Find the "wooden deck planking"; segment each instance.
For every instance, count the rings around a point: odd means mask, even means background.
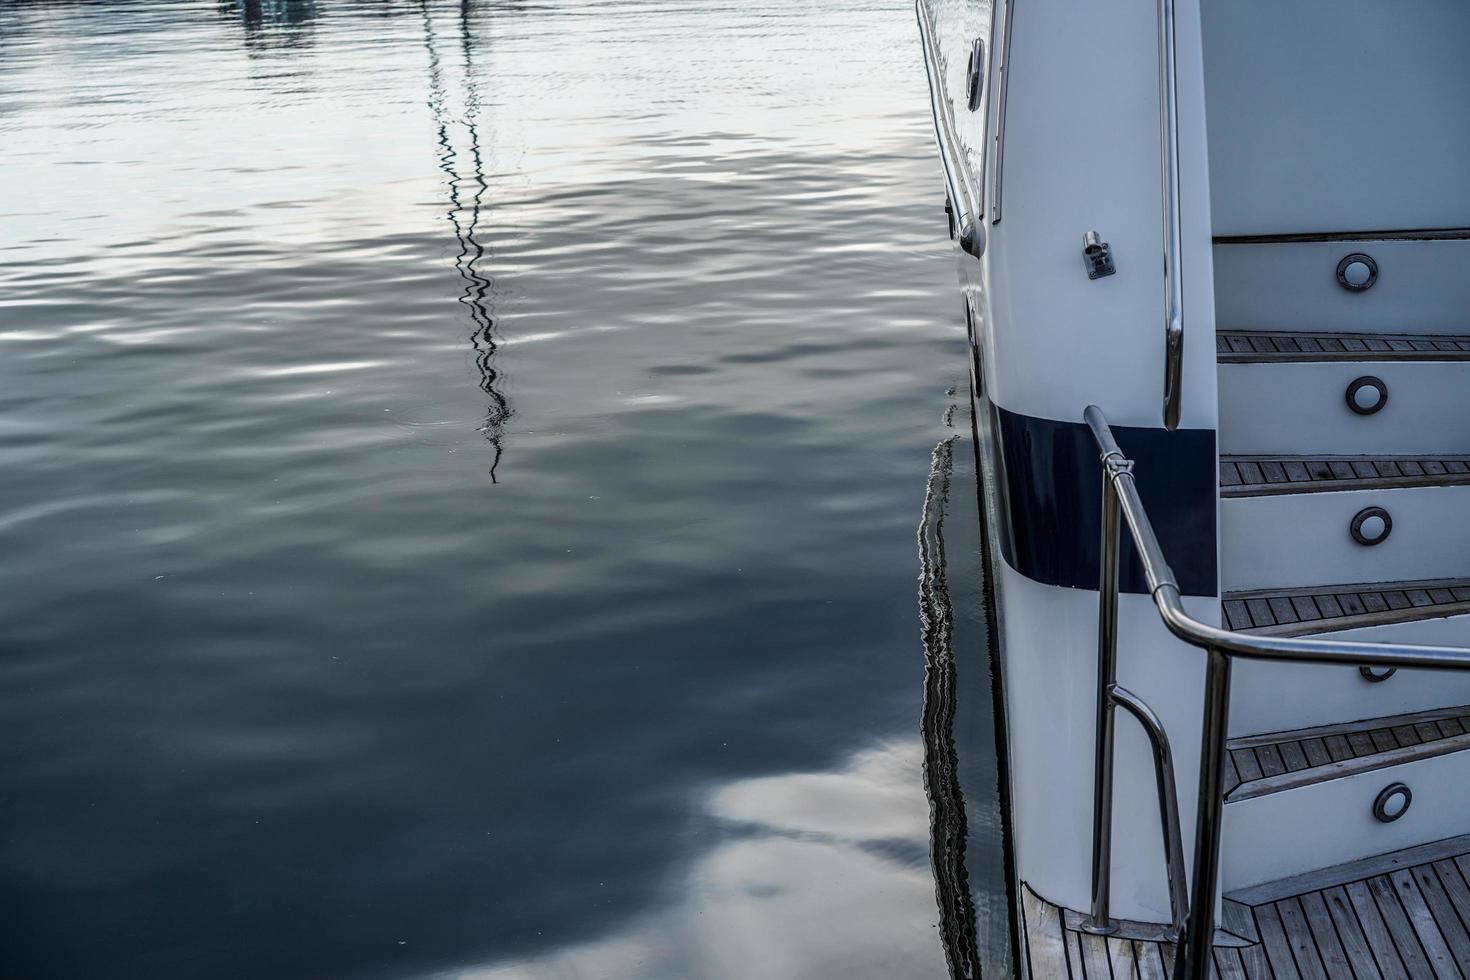
[[[1228,744],[1227,802],[1251,798],[1351,774],[1370,771],[1420,759],[1470,749],[1470,737],[1460,719],[1470,706],[1458,706],[1343,724],[1233,739]],[[1453,721],[1453,726],[1441,727],[1441,721]]]
[[[1308,768],[1309,764],[1304,750],[1300,742],[1294,741],[1286,741],[1278,745],[1284,764],[1289,772],[1297,772]]]
[[[1260,779],[1265,775],[1258,761],[1252,748],[1233,750],[1229,753],[1235,765],[1236,770],[1242,782],[1248,782]]]
[[[1319,891],[1301,896],[1297,901],[1306,920],[1310,935],[1328,976],[1333,977],[1345,977],[1353,975],[1350,963],[1323,895]]]
[[[1422,865],[1401,873],[1408,877],[1418,893],[1450,951],[1451,957],[1455,963],[1470,966],[1470,938],[1434,867]]]
[[[1377,876],[1361,884],[1368,901],[1373,903],[1385,926],[1389,940],[1402,957],[1411,977],[1417,980],[1439,976],[1431,964],[1432,956],[1424,947],[1397,898],[1391,883],[1385,877]],[[1353,886],[1349,886],[1349,894],[1354,894]]]
[[[1334,761],[1327,749],[1324,741],[1320,738],[1304,738],[1301,743],[1310,767],[1316,767],[1328,765]]]
[[[1461,980],[1462,975],[1455,963],[1455,958],[1416,884],[1407,870],[1399,870],[1388,876],[1386,886],[1376,884],[1384,880],[1381,876],[1372,880],[1370,887],[1391,888],[1398,897],[1405,914],[1423,948],[1435,975],[1443,980]]]
[[[1307,457],[1226,455],[1219,458],[1221,497],[1247,497],[1286,494],[1461,485],[1470,483],[1470,456],[1360,457]]]
[[[1251,980],[1273,980],[1273,975],[1267,958],[1262,946],[1258,944],[1238,949],[1247,977]]]
[[[1274,903],[1256,908],[1256,918],[1264,949],[1274,976],[1279,980],[1299,980],[1301,974],[1297,968],[1289,939],[1277,907]]]
[[[1298,972],[1307,980],[1327,980],[1328,974],[1316,939],[1311,930],[1309,921],[1299,899],[1294,897],[1275,904],[1287,937]]]
[[[1080,944],[1081,933],[1069,930],[1064,933],[1064,942],[1065,946],[1068,972],[1074,980],[1086,980],[1086,972]]]
[[[1138,980],[1133,941],[1110,936],[1107,940],[1107,951],[1113,980]]]
[[[1442,887],[1463,924],[1470,926],[1470,888],[1454,863],[1448,860],[1434,861],[1431,866],[1438,877]]]
[[[1246,980],[1246,973],[1238,950],[1227,948],[1216,948],[1214,952],[1216,970],[1219,980]]]
[[[1138,969],[1140,980],[1167,980],[1168,975],[1165,968],[1159,943],[1154,942],[1134,941],[1135,953],[1135,962]]]
[[[1225,617],[1232,628],[1271,635],[1301,635],[1470,613],[1470,579],[1457,578],[1398,582],[1347,584],[1285,589],[1259,589],[1228,592],[1221,598]]]
[[[1470,980],[1470,839],[1469,835],[1384,855],[1233,893],[1224,900],[1224,916],[1213,954],[1217,980]],[[1171,980],[1174,946],[1163,941],[1094,935],[1080,931],[1081,914],[1059,910],[1023,887],[1024,923],[1031,976],[1037,980]],[[1237,899],[1254,895],[1246,905]]]
[[[1365,884],[1359,881],[1342,886],[1343,894],[1347,897],[1365,935],[1365,939],[1373,953],[1376,964],[1387,980],[1414,980],[1427,974],[1427,965],[1423,964],[1421,955],[1415,951],[1408,954],[1397,946],[1392,935]]]
[[[1104,937],[1089,933],[1069,933],[1079,937],[1081,956],[1085,976],[1090,980],[1109,980],[1111,973],[1107,941]]]
[[[1361,334],[1355,333],[1262,331],[1229,329],[1217,333],[1217,357],[1220,364],[1333,361],[1470,360],[1470,336],[1409,334]]]
[[[1369,944],[1362,925],[1345,891],[1340,887],[1325,889],[1319,893],[1356,980],[1404,980],[1405,976],[1397,957],[1393,958],[1386,972],[1378,962]]]
[[[1055,906],[1041,900],[1027,888],[1023,888],[1023,919],[1025,930],[1025,942],[1032,980],[1070,980],[1064,943],[1061,911]]]
[[[1263,773],[1267,777],[1281,774],[1288,771],[1282,757],[1281,753],[1277,744],[1267,744],[1256,747],[1255,752]]]

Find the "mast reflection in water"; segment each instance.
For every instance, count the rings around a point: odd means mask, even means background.
[[[485,417],[479,427],[494,451],[489,473],[493,482],[498,482],[498,468],[502,457],[504,426],[514,413],[509,401],[499,387],[500,375],[493,361],[498,348],[489,303],[493,282],[477,268],[488,252],[477,238],[488,185],[484,173],[479,120],[480,100],[473,60],[469,0],[462,0],[459,9],[459,38],[462,61],[464,96],[462,116],[457,125],[462,130],[468,148],[460,152],[455,147],[456,124],[449,115],[443,66],[436,47],[433,19],[426,0],[421,0],[429,74],[429,106],[436,124],[439,162],[449,191],[448,217],[460,248],[454,265],[465,285],[458,300],[469,312],[471,323],[470,342],[474,350],[481,386],[489,401]],[[468,165],[469,175],[460,175],[461,163]]]

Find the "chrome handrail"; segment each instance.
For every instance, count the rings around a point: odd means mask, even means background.
[[[983,237],[984,233],[977,207],[978,192],[974,191],[975,182],[972,172],[958,151],[958,141],[943,78],[939,73],[941,64],[925,8],[925,0],[915,0],[915,12],[918,21],[936,137],[949,198],[956,210],[956,226],[959,230],[961,247],[968,253],[979,258],[984,246]]]
[[[1175,10],[1174,0],[1158,0],[1161,174],[1163,218],[1165,321],[1165,355],[1163,421],[1165,429],[1173,430],[1178,427],[1182,410],[1183,332],[1183,303],[1180,259],[1182,248],[1180,208]]]
[[[1176,936],[1183,927],[1188,908],[1188,897],[1182,837],[1171,747],[1163,724],[1150,707],[1129,690],[1114,683],[1111,690],[1111,700],[1127,709],[1139,721],[1150,741],[1156,764],[1156,778],[1171,906],[1171,932]]]
[[[1103,491],[1099,615],[1097,723],[1092,870],[1092,898],[1090,914],[1080,928],[1093,934],[1108,935],[1118,930],[1109,913],[1112,830],[1114,708],[1120,704],[1140,722],[1150,740],[1157,784],[1171,909],[1171,935],[1177,935],[1184,925],[1188,902],[1179,811],[1171,746],[1164,726],[1152,709],[1138,696],[1117,684],[1117,619],[1119,584],[1119,510],[1116,487],[1111,480],[1104,480]],[[1104,468],[1130,472],[1134,464],[1123,457],[1121,451],[1110,451],[1103,456]]]
[[[1117,638],[1117,569],[1119,558],[1118,514],[1127,524],[1153,600],[1171,634],[1207,652],[1205,701],[1202,723],[1200,775],[1189,910],[1177,939],[1174,980],[1205,980],[1209,975],[1218,887],[1225,747],[1228,727],[1230,667],[1233,658],[1294,662],[1470,670],[1470,649],[1409,644],[1372,643],[1329,639],[1269,637],[1242,633],[1202,623],[1185,611],[1179,589],[1138,493],[1130,460],[1122,453],[1100,408],[1088,405],[1083,415],[1098,445],[1103,472],[1103,544],[1099,625],[1099,657],[1115,663]],[[1108,925],[1106,889],[1108,854],[1098,846],[1110,840],[1111,774],[1098,774],[1095,786],[1108,788],[1108,799],[1094,792],[1094,910],[1088,926],[1101,932]],[[1111,722],[1099,710],[1098,742],[1111,741]],[[1111,752],[1098,751],[1098,769],[1112,769]],[[1107,674],[1100,674],[1099,684],[1117,685]],[[1096,896],[1102,895],[1100,919]],[[1104,889],[1098,891],[1100,867]]]

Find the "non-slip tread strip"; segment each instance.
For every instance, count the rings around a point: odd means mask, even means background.
[[[1456,751],[1470,747],[1470,705],[1370,719],[1344,724],[1231,740],[1227,747],[1225,782],[1226,801],[1236,801]]]
[[[1306,332],[1223,330],[1217,333],[1217,358],[1220,363],[1306,362],[1321,361],[1451,361],[1470,360],[1470,335]]]
[[[1225,593],[1222,603],[1226,625],[1232,630],[1273,635],[1298,635],[1441,617],[1470,612],[1470,579],[1458,578],[1269,590],[1245,590]]]
[[[1298,493],[1470,484],[1470,456],[1270,456],[1229,455],[1221,457],[1219,470],[1222,497],[1240,497]]]

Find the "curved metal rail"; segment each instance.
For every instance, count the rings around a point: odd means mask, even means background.
[[[1158,0],[1161,175],[1163,218],[1165,316],[1165,360],[1163,410],[1164,427],[1171,431],[1178,427],[1182,409],[1183,346],[1184,342],[1182,285],[1180,273],[1182,242],[1180,207],[1175,9],[1174,0]]]
[[[974,176],[960,151],[950,105],[940,68],[941,63],[923,0],[915,0],[915,12],[918,21],[936,137],[949,199],[956,212],[956,226],[959,230],[961,247],[969,254],[979,257],[984,247],[983,230],[977,205],[979,194]]]
[[[1207,980],[1213,944],[1214,912],[1218,890],[1225,748],[1228,724],[1230,667],[1233,657],[1288,662],[1470,670],[1470,649],[1327,639],[1269,637],[1240,633],[1199,622],[1184,609],[1180,591],[1135,486],[1132,462],[1122,453],[1100,408],[1089,405],[1083,415],[1098,445],[1103,473],[1103,543],[1099,615],[1100,694],[1099,706],[1117,696],[1110,665],[1116,663],[1119,542],[1119,514],[1127,525],[1144,570],[1151,597],[1171,634],[1207,652],[1205,702],[1203,710],[1198,804],[1188,913],[1178,936],[1173,980]],[[1100,751],[1105,739],[1110,748],[1112,737],[1111,711],[1099,711],[1098,727],[1098,768],[1094,806],[1094,905],[1088,927],[1100,932],[1108,928],[1107,891],[1111,813],[1111,752]]]

